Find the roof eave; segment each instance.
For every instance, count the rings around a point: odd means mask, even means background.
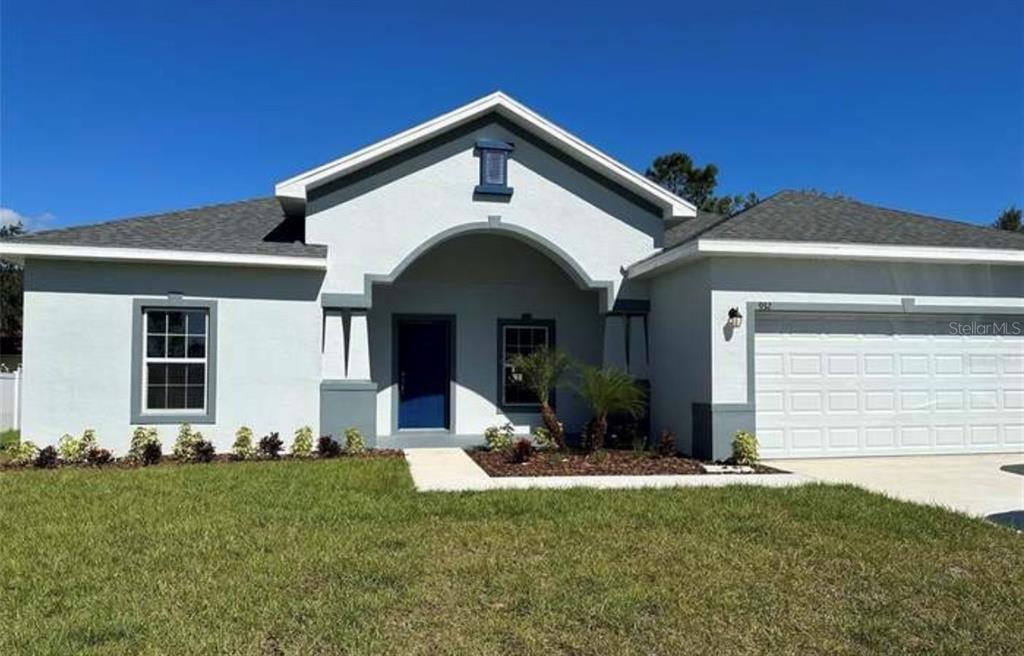
[[[666,220],[696,217],[696,207],[691,203],[673,194],[537,114],[525,106],[499,91],[469,103],[461,107],[338,159],[292,177],[275,185],[275,192],[286,211],[305,211],[305,204],[309,190],[365,167],[401,150],[411,147],[436,135],[470,121],[488,112],[494,111],[528,129],[556,147],[610,177],[630,190],[660,207]]]
[[[851,261],[886,261],[931,262],[954,264],[984,264],[1018,266],[1024,265],[1024,250],[965,248],[872,244],[710,239],[697,239],[671,249],[663,251],[627,267],[627,278],[640,279],[655,276],[667,270],[708,256],[788,258],[793,259],[839,259]]]
[[[0,241],[0,258],[22,264],[26,259],[47,259],[139,263],[154,263],[299,269],[314,270],[326,270],[327,262],[325,257],[256,254],[197,251],[83,246]]]

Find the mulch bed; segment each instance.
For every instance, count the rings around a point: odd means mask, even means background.
[[[265,462],[296,460],[310,461],[319,460],[346,459],[362,460],[388,458],[404,458],[404,452],[399,449],[368,449],[364,453],[353,455],[343,454],[333,458],[324,458],[314,455],[307,458],[299,458],[285,453],[276,458],[254,458],[246,460],[242,460],[230,454],[216,454],[209,463],[180,461],[172,455],[163,455],[158,463],[145,466],[152,467],[185,466],[220,463]],[[47,469],[56,469],[77,468],[90,469],[95,468],[134,469],[143,467],[142,463],[126,458],[120,458],[101,465],[96,465],[85,463],[67,463],[61,462],[54,466]],[[4,460],[0,460],[0,471],[11,470],[39,469],[33,463],[16,465]]]
[[[622,450],[610,450],[595,454],[575,452],[538,452],[529,461],[520,464],[511,462],[508,454],[480,449],[468,451],[468,455],[491,477],[526,476],[575,476],[598,475],[715,475],[704,472],[699,461],[681,456],[662,456],[651,452],[638,453]],[[763,465],[754,465],[754,473],[784,473],[779,470]]]

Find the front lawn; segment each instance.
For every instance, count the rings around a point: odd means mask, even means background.
[[[1019,649],[1024,605],[1024,542],[1017,533],[949,513],[888,500],[850,487],[751,488],[618,491],[589,490],[422,494],[413,491],[403,460],[394,459],[222,464],[123,470],[9,471],[0,474],[0,654],[407,653],[611,654],[877,652],[1011,653]]]

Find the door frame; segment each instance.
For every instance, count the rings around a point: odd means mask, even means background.
[[[404,433],[409,434],[423,433],[455,435],[456,411],[456,324],[456,314],[408,313],[393,313],[391,327],[391,386],[393,390],[391,407],[392,411],[391,430],[392,434]],[[444,428],[399,428],[400,393],[399,386],[399,327],[402,322],[437,323],[445,323],[448,329],[449,370],[448,393],[448,426]]]

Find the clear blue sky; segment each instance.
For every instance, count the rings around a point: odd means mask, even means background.
[[[456,4],[373,2],[357,8],[341,2],[63,2],[3,0],[0,11],[0,206],[29,218],[35,227],[53,227],[273,194],[273,183],[499,88],[640,172],[658,154],[680,149],[721,167],[720,192],[769,194],[780,189],[809,187],[844,193],[869,202],[953,218],[989,222],[1006,204],[1024,205],[1024,4],[1017,0],[940,2],[668,2],[659,7],[645,3],[471,2]]]

